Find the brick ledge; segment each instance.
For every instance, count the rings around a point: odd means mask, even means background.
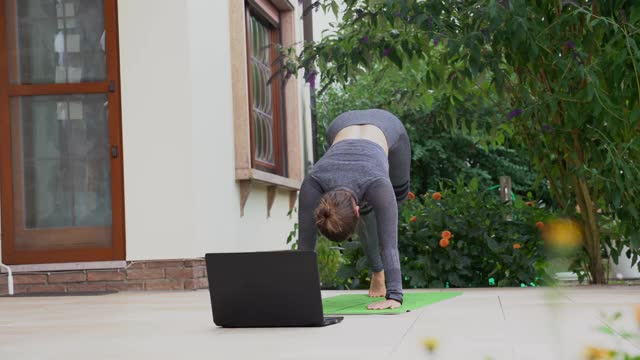
[[[161,260],[127,261],[124,268],[95,269],[97,268],[54,271],[38,271],[24,272],[14,275],[15,293],[59,292],[98,291],[112,290],[123,291],[188,290],[207,289],[208,285],[206,274],[205,260],[201,258],[195,259]],[[7,274],[3,272],[0,276],[0,294],[7,294]]]

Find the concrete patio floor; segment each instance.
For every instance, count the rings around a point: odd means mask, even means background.
[[[584,345],[619,346],[634,354],[640,354],[640,340],[629,341],[599,333],[595,328],[604,325],[599,314],[620,311],[625,315],[614,327],[628,330],[637,329],[632,306],[640,302],[640,287],[582,287],[564,289],[558,295],[549,289],[533,288],[519,289],[467,289],[462,296],[401,315],[347,316],[342,324],[321,328],[233,329],[218,328],[213,324],[207,291],[185,292],[133,292],[91,297],[0,298],[0,359],[264,359],[368,359],[537,359],[583,359]],[[422,346],[422,339],[433,336],[440,341],[436,354],[428,355]],[[322,296],[333,296],[342,292],[326,291]]]

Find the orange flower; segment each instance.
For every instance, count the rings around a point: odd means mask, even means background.
[[[411,217],[409,221],[411,222],[415,222],[417,219],[417,215],[416,217],[415,215]]]
[[[437,201],[441,200],[442,196],[440,192],[435,192],[432,196],[433,199]]]
[[[635,314],[636,320],[639,326],[640,326],[640,304],[639,304],[635,306]]]
[[[409,192],[408,195],[409,200],[414,200],[416,196],[415,195],[413,192]]]
[[[537,224],[535,224],[538,229],[540,230],[544,229],[545,225],[543,222],[539,221],[537,222],[535,223]]]
[[[514,249],[516,250],[521,248],[521,244],[517,243],[513,244],[513,249]]]
[[[442,238],[447,239],[451,238],[452,235],[450,231],[446,230],[441,233]]]
[[[527,206],[531,207],[535,204],[531,201],[527,201],[526,204]]]
[[[445,248],[449,246],[449,239],[445,238],[442,238],[439,242],[440,247]]]

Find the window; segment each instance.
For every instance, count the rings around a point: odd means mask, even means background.
[[[296,43],[296,24],[301,20],[292,0],[229,0],[230,23],[230,46],[235,155],[235,171],[240,190],[241,216],[252,188],[257,183],[267,186],[267,216],[274,200],[276,188],[289,191],[289,206],[294,207],[297,191],[300,187],[302,176],[302,118],[300,110],[301,98],[298,83],[302,80],[292,77],[285,81],[280,77],[272,77],[279,65],[273,63],[277,58],[277,50],[274,44],[293,47]]]
[[[278,56],[276,45],[280,43],[279,12],[270,2],[262,1],[254,5],[247,5],[247,57],[249,90],[249,106],[252,167],[278,175],[285,176],[285,144],[283,131],[284,125],[282,86],[283,79],[277,72],[278,65],[276,60]]]

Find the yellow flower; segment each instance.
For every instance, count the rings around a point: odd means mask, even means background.
[[[548,224],[544,229],[543,237],[548,245],[555,248],[578,247],[582,242],[582,230],[580,224],[570,219],[558,219],[560,220],[555,220]]]
[[[588,346],[585,350],[585,359],[588,360],[612,360],[613,358],[613,352],[609,349],[590,346]]]
[[[437,339],[433,338],[427,338],[423,340],[423,345],[425,349],[431,353],[433,353],[438,347],[439,343]]]

